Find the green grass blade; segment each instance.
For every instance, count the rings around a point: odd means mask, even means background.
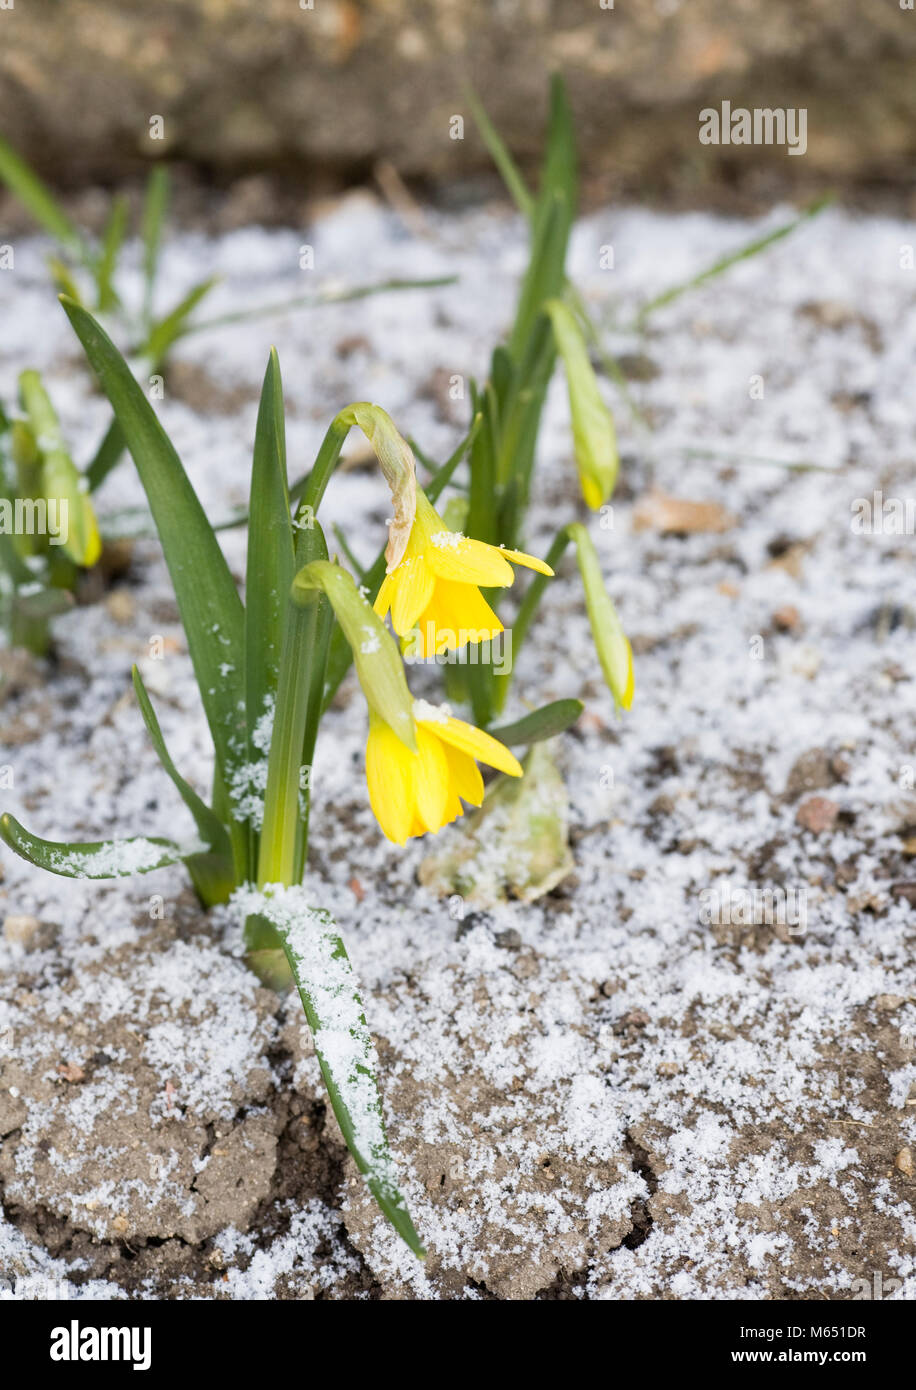
[[[186,863],[202,901],[207,905],[227,901],[235,885],[231,842],[225,826],[178,771],[168,752],[159,723],[138,669],[135,665],[132,669],[133,684],[142,715],[153,746],[163,767],[194,819],[201,841],[208,846],[207,850],[188,857]]]
[[[353,551],[342,528],[336,523],[332,523],[332,530],[338,545],[341,551],[357,578],[361,586],[365,587],[367,572]]]
[[[244,724],[244,614],[238,592],[213,530],[175,450],[124,359],[92,316],[79,306],[64,299],[63,305],[111,404],[135,462],[159,534],[188,643],[189,652],[216,751],[217,760],[226,784],[231,785],[231,771],[237,763]]]
[[[481,395],[481,426],[474,439],[470,454],[469,505],[467,523],[469,536],[491,543],[495,540],[496,515],[493,502],[497,492],[497,466],[499,446],[499,411],[493,386],[489,381]]]
[[[86,265],[90,259],[88,249],[82,237],[45,184],[7,142],[0,137],[0,179],[30,213],[37,223],[65,249]]]
[[[189,853],[188,848],[158,837],[135,837],[97,842],[56,842],[45,840],[31,834],[11,814],[0,815],[0,838],[18,855],[33,865],[62,876],[85,879],[100,879],[130,876],[137,873],[145,873],[178,862]]]
[[[824,197],[816,200],[802,211],[800,215],[770,232],[754,239],[734,251],[720,257],[707,268],[683,282],[671,287],[651,300],[640,309],[637,318],[637,326],[641,326],[649,316],[658,309],[672,302],[688,291],[699,287],[718,277],[734,265],[757,255],[775,243],[785,238],[822,211],[833,201],[831,197]]]
[[[97,305],[99,312],[108,312],[117,306],[119,302],[113,283],[119,256],[127,230],[128,203],[125,197],[121,194],[113,200],[111,212],[104,232],[101,251],[95,271],[97,294]]]
[[[568,206],[563,196],[553,193],[539,204],[534,225],[530,259],[521,288],[515,322],[507,347],[512,358],[516,363],[520,362],[544,302],[561,295],[565,279],[565,259],[571,220]]]
[[[493,737],[508,746],[523,745],[548,739],[563,732],[576,722],[584,709],[583,701],[571,698],[558,700],[547,704],[511,724],[489,731]]]
[[[469,432],[461,441],[447,461],[438,469],[424,486],[424,490],[429,500],[435,504],[450,481],[457,468],[469,452],[482,425],[482,415],[476,411]]]
[[[85,476],[90,493],[95,491],[119,462],[126,447],[124,436],[117,419],[113,419],[110,424],[86,470]]]
[[[158,267],[162,236],[169,196],[169,176],[165,165],[157,164],[152,168],[147,183],[142,219],[143,264],[144,280],[144,319],[148,324],[151,319],[154,289]]]
[[[513,668],[510,673],[494,676],[494,685],[496,694],[495,707],[501,710],[516,669],[519,655],[550,578],[537,572],[528,586],[511,628]],[[555,570],[571,538],[567,527],[563,527],[557,534],[545,558],[546,564]]]
[[[456,283],[459,277],[455,275],[418,279],[405,279],[395,278],[382,282],[336,290],[320,291],[249,309],[231,312],[208,319],[199,320],[185,327],[182,337],[243,322],[258,320],[267,317],[286,314],[295,309],[356,301],[381,293],[443,287]]]
[[[523,176],[507,147],[489,117],[474,89],[469,84],[464,91],[473,119],[495,165],[519,211],[528,218],[532,217],[535,206],[535,200],[528,188]]]
[[[543,405],[556,362],[557,352],[549,321],[542,312],[535,318],[511,391],[503,409],[503,421],[500,433],[497,474],[505,486],[513,479],[517,482],[519,513],[526,510]],[[514,545],[523,517],[518,515],[508,530],[500,531],[499,538],[505,544]]]
[[[381,1211],[417,1257],[425,1253],[397,1184],[397,1176],[386,1135],[376,1074],[377,1060],[349,958],[333,919],[324,910],[309,908],[290,897],[266,898],[264,911],[278,928],[313,1038],[325,1086],[345,1142]]]
[[[146,340],[139,350],[149,361],[154,368],[161,364],[175,342],[186,335],[190,328],[188,320],[196,307],[206,296],[218,281],[218,277],[210,277],[193,287],[169,313],[152,325]]]

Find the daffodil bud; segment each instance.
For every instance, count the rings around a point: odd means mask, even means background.
[[[634,689],[633,663],[631,646],[624,632],[614,605],[605,588],[596,551],[585,527],[579,523],[571,523],[568,528],[568,534],[576,547],[578,564],[585,594],[587,611],[596,648],[605,679],[618,709],[631,707]]]
[[[544,307],[550,318],[557,347],[565,368],[572,421],[574,449],[584,498],[589,507],[596,510],[610,497],[616,482],[619,462],[614,421],[600,394],[583,335],[575,316],[563,301],[555,299],[547,302]]]
[[[337,564],[326,560],[315,560],[299,571],[293,581],[292,598],[302,605],[318,590],[326,595],[352,652],[358,677],[370,708],[396,735],[407,748],[416,751],[412,703],[397,647],[382,621],[362,594],[349,572]]]
[[[393,516],[389,526],[389,538],[386,550],[386,562],[389,573],[400,561],[405,552],[416,512],[416,473],[414,456],[407,442],[396,428],[390,417],[381,407],[365,402],[358,402],[348,407],[336,418],[349,426],[356,425],[364,434],[374,450],[392,496]]]
[[[66,450],[57,415],[37,372],[24,370],[19,379],[20,398],[34,436],[40,460],[39,488],[49,510],[49,534],[52,541],[61,544],[65,552],[79,565],[90,567],[96,563],[101,553],[101,540],[93,508],[85,484]],[[53,504],[55,514],[52,529],[50,510]]]

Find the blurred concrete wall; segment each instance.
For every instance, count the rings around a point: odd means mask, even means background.
[[[335,182],[364,177],[378,159],[390,159],[403,176],[447,180],[486,167],[486,154],[468,121],[465,140],[450,139],[450,117],[464,113],[461,78],[471,77],[511,146],[523,160],[534,158],[540,145],[547,75],[554,66],[566,74],[575,105],[586,176],[615,193],[703,196],[719,187],[750,187],[774,196],[827,181],[841,188],[905,184],[916,169],[916,11],[901,8],[908,0],[615,0],[612,9],[592,0],[311,0],[215,0],[0,0],[0,130],[60,186],[120,178],[162,153],[198,164],[222,177],[264,169]],[[698,111],[725,99],[735,106],[808,108],[808,139],[805,157],[789,158],[785,148],[702,146],[698,139]],[[163,117],[163,140],[150,137],[153,116]]]

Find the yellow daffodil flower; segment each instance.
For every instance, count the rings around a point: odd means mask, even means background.
[[[447,707],[438,707],[416,700],[413,705],[417,751],[413,753],[378,715],[371,713],[366,755],[367,780],[371,807],[386,837],[403,846],[408,838],[434,832],[463,814],[462,800],[479,807],[484,795],[483,780],[476,759],[513,776],[522,776],[522,767],[512,753],[496,739],[473,726],[451,716]]]
[[[478,587],[507,587],[515,579],[510,560],[552,577],[553,570],[537,557],[482,542],[449,530],[423,492],[418,487],[416,514],[403,558],[384,579],[375,602],[375,611],[383,619],[390,609],[394,631],[402,637],[419,627],[418,656],[426,657],[491,639],[504,628]]]

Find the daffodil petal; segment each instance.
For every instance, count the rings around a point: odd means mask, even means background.
[[[484,785],[482,776],[473,758],[468,754],[446,743],[444,745],[449,767],[451,785],[457,796],[473,805],[478,806],[482,803],[484,795]]]
[[[433,650],[426,653],[431,655],[442,651],[459,649],[469,642],[479,643],[491,639],[504,629],[498,617],[475,585],[438,580],[430,604],[422,616],[420,627],[426,640],[430,621],[435,627],[435,641]]]
[[[412,629],[420,616],[430,603],[435,585],[434,574],[421,555],[404,560],[391,577],[394,581],[394,589],[391,601],[392,624],[397,635],[404,635]]]
[[[424,550],[424,558],[439,578],[458,583],[481,585],[485,587],[507,587],[514,581],[514,572],[499,548],[444,529],[429,536],[429,547]]]
[[[554,570],[542,560],[527,553],[500,547],[500,552],[507,560],[534,570],[549,577],[554,577]]]
[[[417,730],[418,764],[415,784],[416,792],[416,814],[426,830],[436,833],[445,822],[445,814],[450,792],[449,779],[449,766],[445,751],[440,741],[430,732],[418,725]]]
[[[444,714],[431,720],[417,718],[418,727],[429,727],[439,738],[478,761],[482,761],[510,775],[521,776],[523,770],[519,762],[505,746],[488,734],[465,722]]]
[[[374,611],[380,618],[384,619],[389,611],[396,587],[394,574],[387,574],[380,587],[373,606]]]
[[[366,753],[366,772],[371,808],[386,837],[402,846],[412,833],[416,802],[416,770],[419,757],[407,749],[391,728],[378,718],[371,718]]]

